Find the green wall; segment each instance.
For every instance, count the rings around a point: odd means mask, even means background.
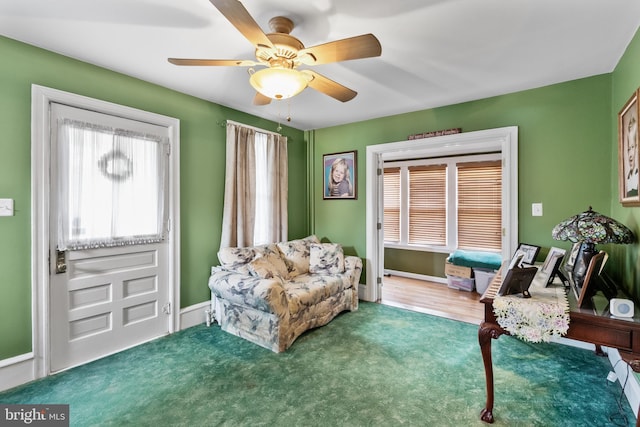
[[[5,38],[0,37],[0,127],[2,134],[0,142],[0,198],[15,199],[15,217],[0,217],[0,290],[2,294],[0,301],[0,360],[31,351],[31,215],[30,210],[31,160],[31,85],[36,84],[158,113],[180,119],[181,135],[181,306],[186,307],[210,299],[207,283],[211,265],[216,264],[221,230],[225,159],[225,128],[217,124],[229,119],[274,131],[278,124],[196,98]],[[307,210],[307,145],[302,131],[286,127],[281,132],[290,138],[289,200],[303,202],[290,204],[289,236],[293,238],[306,236],[309,228]]]
[[[443,253],[410,250],[406,250],[395,248],[385,248],[384,255],[384,268],[398,271],[444,278],[445,276],[444,268],[446,259],[449,254]]]
[[[624,207],[619,203],[618,180],[618,166],[617,115],[626,102],[640,85],[640,31],[638,31],[617,66],[613,73],[611,122],[610,143],[612,154],[611,160],[612,178],[610,182],[611,204],[611,216],[628,226],[636,235],[640,237],[640,207]],[[636,301],[640,301],[640,246],[637,242],[631,245],[611,245],[607,251],[611,253],[611,260],[607,265],[607,270],[629,289]]]
[[[366,257],[365,214],[365,149],[369,145],[405,140],[408,135],[420,132],[461,127],[464,132],[517,125],[519,133],[519,237],[521,241],[546,247],[553,246],[568,248],[567,243],[554,241],[551,236],[553,226],[569,216],[587,209],[589,205],[605,214],[609,212],[611,203],[610,185],[611,175],[610,113],[611,75],[607,74],[471,102],[317,130],[313,132],[313,158],[316,165],[321,164],[323,153],[358,149],[358,200],[322,200],[322,173],[316,167],[313,186],[314,212],[312,218],[315,234],[354,248],[357,256]],[[531,217],[532,202],[543,202],[544,217]],[[419,271],[424,274],[441,275],[437,270]]]
[[[546,247],[570,245],[551,239],[551,230],[556,223],[591,206],[598,211],[612,216],[639,232],[640,208],[625,208],[618,203],[617,176],[617,112],[640,83],[640,38],[638,32],[613,73],[471,102],[306,132],[285,128],[282,133],[290,137],[290,213],[289,234],[291,238],[301,237],[312,231],[323,239],[343,243],[346,253],[366,258],[365,215],[365,153],[368,145],[405,140],[407,135],[425,131],[460,127],[466,132],[514,125],[519,127],[519,240]],[[220,235],[224,176],[224,128],[216,124],[227,118],[267,129],[276,129],[274,123],[107,70],[0,37],[0,128],[3,132],[0,141],[0,198],[15,198],[16,216],[0,218],[0,238],[5,244],[0,247],[1,289],[0,360],[31,351],[30,202],[30,90],[33,83],[176,117],[181,120],[181,212],[182,242],[181,306],[185,307],[208,299],[207,279],[210,265],[215,264]],[[322,154],[358,150],[358,200],[322,200]],[[612,255],[608,269],[640,298],[638,244],[606,248]],[[531,217],[532,202],[544,203],[544,217]]]

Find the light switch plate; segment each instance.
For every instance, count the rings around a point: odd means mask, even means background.
[[[542,216],[543,214],[543,207],[542,203],[533,203],[532,206],[532,216]]]
[[[13,216],[14,214],[14,200],[12,199],[0,199],[0,216]]]

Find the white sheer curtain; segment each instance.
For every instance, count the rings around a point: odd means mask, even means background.
[[[276,134],[258,132],[256,129],[229,122],[227,126],[225,188],[221,247],[241,246],[249,246],[286,240],[288,233],[287,223],[288,219],[287,205],[288,179],[287,138]]]
[[[70,119],[60,119],[58,123],[58,189],[59,193],[58,250],[73,250],[159,242],[164,239],[165,205],[165,153],[167,141],[159,136],[112,128]]]

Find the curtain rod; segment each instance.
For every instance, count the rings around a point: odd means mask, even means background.
[[[252,129],[258,132],[265,133],[282,136],[283,135],[279,133],[266,130],[253,126],[227,119],[217,123],[221,126],[225,126],[229,123],[247,128]]]

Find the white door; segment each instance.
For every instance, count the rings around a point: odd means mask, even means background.
[[[105,148],[101,141],[89,138],[86,142],[76,142],[71,151],[67,140],[77,136],[59,133],[62,118],[109,127],[136,135],[166,134],[166,128],[132,121],[99,113],[53,104],[51,118],[50,241],[49,304],[50,371],[54,372],[87,362],[169,333],[171,308],[169,302],[169,253],[167,241],[161,234],[167,225],[165,213],[159,215],[160,235],[150,236],[149,225],[157,219],[148,219],[148,213],[163,205],[167,191],[166,173],[140,184],[139,173],[148,165],[139,166],[126,148]],[[166,156],[160,143],[161,154],[156,153],[160,165]],[[108,220],[92,218],[106,213]],[[113,194],[129,191],[127,197]],[[67,180],[70,184],[61,184],[60,176]],[[144,155],[136,151],[135,156],[150,155],[143,149]],[[105,236],[114,230],[113,235]]]

